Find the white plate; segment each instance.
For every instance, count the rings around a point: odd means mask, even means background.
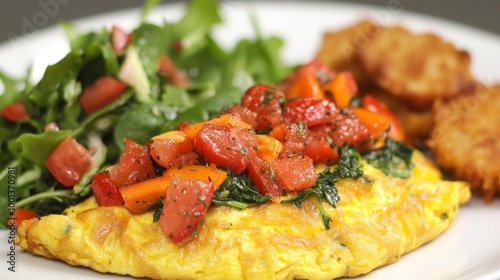
[[[319,45],[324,31],[340,28],[363,18],[370,18],[383,25],[401,23],[415,31],[432,31],[455,43],[459,47],[469,51],[473,60],[473,73],[482,81],[490,83],[500,81],[500,38],[482,31],[465,26],[429,17],[407,13],[403,10],[366,6],[326,3],[307,3],[293,2],[247,4],[240,1],[221,1],[221,7],[224,14],[225,24],[217,29],[216,35],[226,46],[230,46],[237,38],[253,35],[248,15],[249,11],[254,11],[264,34],[282,36],[287,41],[283,59],[296,63],[307,62],[314,54]],[[497,220],[500,216],[500,200],[487,206],[475,198],[471,203],[463,207],[449,230],[435,240],[411,253],[405,255],[397,263],[378,269],[358,279],[500,279],[500,224]],[[41,77],[45,67],[61,58],[68,49],[65,39],[59,29],[54,28],[41,31],[34,35],[24,36],[0,46],[0,69],[9,73],[22,76],[29,64],[34,63],[33,76],[35,80]],[[9,245],[7,241],[8,231],[2,231],[0,245],[0,279],[128,279],[128,277],[97,273],[89,269],[72,267],[62,262],[36,257],[16,249],[16,273],[8,271],[8,257]],[[85,30],[101,28],[115,23],[130,29],[138,24],[139,10],[128,10],[90,18],[75,22]],[[150,19],[158,22],[164,18],[170,21],[176,21],[182,13],[182,8],[179,4],[160,7],[152,12]]]

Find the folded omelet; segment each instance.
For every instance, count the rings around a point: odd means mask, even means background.
[[[213,205],[209,210],[196,238],[183,245],[173,244],[163,233],[158,223],[153,223],[153,214],[149,212],[139,215],[132,215],[124,206],[98,207],[93,197],[67,210],[65,215],[49,215],[40,220],[34,219],[25,222],[19,227],[18,244],[24,249],[34,254],[62,260],[71,265],[89,267],[97,271],[158,279],[328,279],[365,274],[378,267],[395,262],[404,254],[435,238],[449,227],[456,215],[460,204],[467,202],[470,197],[470,191],[466,183],[442,181],[440,171],[419,152],[415,150],[413,158],[415,166],[409,179],[391,178],[367,164],[363,164],[364,175],[358,179],[342,179],[336,185],[341,199],[336,209],[325,203],[324,208],[332,219],[330,230],[326,230],[314,198],[304,201],[301,208],[291,204],[268,203],[243,210]]]

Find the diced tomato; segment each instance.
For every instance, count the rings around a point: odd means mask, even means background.
[[[282,124],[274,128],[269,134],[272,138],[273,137],[281,142],[283,146],[279,157],[288,157],[298,155],[303,155],[306,144],[307,134],[307,127],[302,123],[292,123],[290,124]]]
[[[309,131],[304,152],[305,155],[309,157],[313,160],[314,164],[332,164],[338,162],[339,156],[334,146],[335,144],[328,141],[329,136],[327,134],[316,131]]]
[[[323,88],[326,94],[331,96],[338,108],[344,108],[348,107],[351,99],[357,94],[358,90],[357,84],[354,77],[351,72],[341,72],[333,79],[326,84],[325,84]]]
[[[247,171],[250,178],[252,182],[258,190],[262,195],[270,195],[274,197],[282,196],[283,192],[283,188],[277,184],[277,183],[274,179],[274,173],[271,169],[270,163],[263,160],[257,157],[252,157],[247,167]]]
[[[220,126],[211,124],[205,124],[196,136],[194,143],[194,147],[198,154],[204,158],[208,162],[229,169],[236,174],[241,174],[246,167],[250,158],[254,156],[256,152],[258,141],[258,139],[256,135],[247,129],[239,127]]]
[[[190,152],[182,154],[181,154],[175,158],[171,165],[172,167],[176,166],[178,167],[188,165],[194,165],[199,164],[199,155],[195,152]]]
[[[270,163],[271,167],[274,171],[274,175],[279,185],[287,191],[297,191],[311,188],[315,183],[317,181],[318,175],[313,164],[313,160],[306,156],[298,156],[296,157],[284,158],[275,160]]]
[[[390,119],[390,124],[389,137],[397,141],[407,141],[408,139],[401,123],[395,114],[382,102],[373,96],[368,94],[363,97],[362,104],[363,108],[365,108],[371,111],[383,114]]]
[[[165,55],[161,55],[160,58],[158,67],[158,71],[168,77],[171,84],[181,86],[185,86],[189,85],[189,81],[185,75],[179,71],[177,69],[171,60]]]
[[[113,51],[117,54],[119,54],[123,52],[128,46],[132,40],[133,38],[133,34],[127,32],[120,28],[120,27],[114,25],[112,26],[111,35],[111,44]]]
[[[324,100],[308,98],[300,98],[294,100],[288,101],[285,105],[284,113],[283,113],[285,121],[290,123],[303,122],[308,126],[312,126],[321,124],[331,122],[338,118],[339,111],[336,108],[335,104],[328,100]]]
[[[282,110],[281,105],[284,101],[284,94],[274,86],[269,85],[257,84],[248,89],[244,95],[241,104],[257,114],[256,118],[257,122],[255,129],[262,130],[271,129],[284,122],[283,121]]]
[[[0,115],[8,120],[12,122],[19,122],[21,121],[30,119],[30,116],[26,109],[26,108],[23,102],[19,101],[11,104],[5,107],[0,111]]]
[[[32,210],[28,209],[16,208],[18,209],[15,209],[14,213],[7,222],[8,224],[9,226],[10,222],[13,222],[16,230],[17,230],[23,221],[29,220],[33,218],[37,218],[38,216],[36,212]]]
[[[359,119],[349,110],[343,109],[334,122],[315,126],[312,126],[308,129],[316,131],[320,131],[329,135],[329,136],[337,146],[342,146],[345,144],[354,146],[358,147],[362,147],[369,139],[370,135],[369,131]]]
[[[69,187],[75,185],[81,178],[84,173],[89,169],[92,164],[92,157],[86,148],[78,143],[74,138],[69,136],[62,141],[50,155],[45,164],[51,173],[56,179],[59,182],[65,186]]]
[[[150,154],[153,159],[154,160],[163,167],[168,168],[173,164],[176,158],[184,154],[192,152],[193,148],[191,141],[187,137],[185,133],[181,131],[170,131],[154,137],[150,140]]]
[[[120,158],[119,163],[109,167],[107,170],[110,176],[112,182],[116,184],[119,188],[156,177],[156,176],[152,162],[150,158],[149,152],[146,146],[139,144],[130,139],[126,138],[125,141],[125,148],[123,153]]]
[[[110,76],[105,75],[99,78],[91,85],[85,88],[82,93],[79,99],[81,105],[86,112],[90,113],[102,108],[111,103],[119,97],[125,89],[126,89],[127,85]]]
[[[213,184],[201,181],[193,180],[172,176],[170,180],[170,186],[167,190],[162,211],[159,221],[162,230],[166,236],[176,243],[180,243],[188,241],[195,237],[201,224],[202,219],[204,218],[213,198],[214,190]]]
[[[197,123],[183,127],[182,131],[186,134],[188,139],[194,142],[196,137],[198,133],[202,128],[205,124],[209,124],[221,126],[234,127],[238,127],[247,129],[251,129],[252,127],[251,125],[245,122],[234,114],[228,114],[224,114],[218,117],[202,122]]]
[[[109,174],[105,172],[101,172],[93,176],[93,180],[91,186],[93,192],[96,200],[99,206],[111,206],[123,204],[124,202],[123,198],[121,194],[117,185],[111,181]]]
[[[256,118],[257,114],[246,107],[242,106],[238,104],[235,104],[228,109],[228,113],[232,114],[244,121],[246,123],[250,125],[254,128],[257,127],[257,120]]]

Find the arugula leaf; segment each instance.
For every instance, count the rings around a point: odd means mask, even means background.
[[[122,148],[124,147],[123,138],[129,138],[139,143],[145,143],[154,135],[159,134],[164,123],[176,118],[176,111],[174,108],[164,104],[141,104],[131,108],[125,113],[122,116],[116,125],[114,136],[115,143]]]
[[[413,166],[412,161],[413,149],[403,143],[387,138],[385,142],[385,146],[379,149],[370,151],[363,156],[369,164],[383,171],[386,175],[401,178],[408,178],[411,174]]]
[[[67,82],[67,80],[75,77],[78,71],[83,65],[83,61],[80,54],[73,51],[69,53],[61,60],[55,64],[48,66],[41,81],[36,85],[33,91],[30,95],[29,98],[42,108],[46,108],[55,104],[60,100],[60,96],[59,91],[63,85]]]
[[[251,206],[261,204],[267,202],[272,198],[269,196],[263,196],[252,186],[252,182],[247,174],[235,175],[230,173],[227,178],[214,195],[212,203],[220,205],[224,205],[240,209],[244,209]]]
[[[161,0],[146,0],[142,7],[141,14],[140,18],[142,22],[144,21],[149,13],[160,1]]]
[[[194,45],[195,45],[206,36],[215,24],[222,22],[222,18],[219,11],[216,1],[212,0],[193,0],[188,7],[183,18],[176,24],[172,26],[173,36],[175,40],[182,40],[184,47],[188,49]]]
[[[9,143],[9,148],[12,153],[22,159],[27,159],[36,164],[44,167],[45,162],[52,152],[66,137],[71,135],[72,131],[68,130],[54,131],[56,130],[48,130],[40,134],[34,134],[26,133],[21,135],[16,139]]]
[[[0,81],[3,85],[4,91],[0,95],[0,110],[9,105],[17,101],[22,97],[19,93],[18,88],[20,84],[20,81],[14,79],[1,72],[0,73]]]

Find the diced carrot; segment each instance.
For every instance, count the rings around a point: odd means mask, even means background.
[[[265,161],[269,162],[273,160],[274,159],[278,158],[278,156],[281,152],[283,148],[283,146],[280,141],[270,136],[266,135],[257,135],[259,141],[258,142],[256,156],[260,158]]]
[[[132,213],[136,214],[140,214],[147,211],[155,204],[161,200],[165,195],[167,189],[168,189],[170,181],[170,176],[164,176],[157,177],[150,180],[143,181],[135,184],[129,185],[120,189],[120,192],[124,200],[125,207],[129,209]]]
[[[214,185],[214,189],[217,190],[227,178],[227,173],[219,168],[212,164],[207,166],[203,165],[185,165],[181,167],[174,167],[170,168],[165,171],[164,176],[176,176],[192,180],[197,180],[207,182],[212,182]]]
[[[331,95],[334,101],[338,108],[344,108],[348,107],[351,99],[353,97],[356,95],[358,90],[356,82],[351,72],[341,72],[333,79],[324,85],[323,89],[326,93]]]
[[[292,82],[290,86],[285,94],[287,99],[299,98],[303,98],[326,99],[325,95],[315,74],[312,68],[309,67],[302,70],[298,70],[296,78]]]
[[[239,127],[248,129],[252,129],[252,126],[233,114],[224,114],[218,117],[208,120],[208,121],[196,123],[185,127],[183,129],[189,139],[193,142],[196,136],[203,126],[205,124],[209,124],[225,126],[234,127]]]
[[[124,204],[133,214],[140,214],[149,210],[154,204],[163,199],[170,184],[170,177],[175,175],[182,178],[207,182],[212,182],[216,191],[227,177],[227,173],[224,171],[219,169],[214,165],[210,165],[206,166],[202,165],[186,165],[179,168],[177,167],[173,167],[166,170],[162,176],[149,180],[141,182],[121,188],[120,191],[125,202]]]

